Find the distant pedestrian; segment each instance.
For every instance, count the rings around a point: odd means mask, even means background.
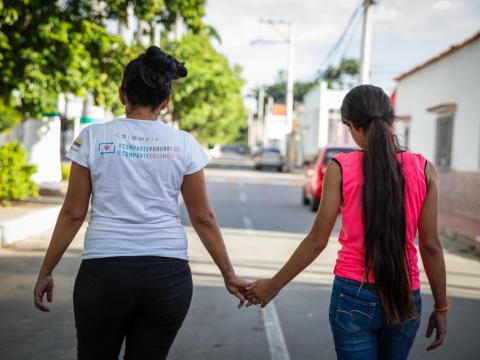
[[[354,140],[362,150],[337,155],[327,167],[319,210],[311,230],[286,264],[272,279],[260,280],[248,286],[247,298],[250,304],[267,305],[283,287],[315,260],[326,246],[340,209],[343,227],[338,238],[341,245],[334,272],[336,276],[332,290],[329,317],[338,359],[407,359],[420,324],[421,306],[419,271],[417,253],[414,242],[418,228],[420,252],[435,302],[428,324],[427,337],[436,329],[436,339],[426,350],[435,349],[443,343],[447,325],[447,310],[451,306],[446,294],[446,273],[443,252],[437,231],[438,182],[436,168],[421,155],[407,151],[400,147],[393,133],[394,112],[389,98],[379,87],[364,84],[353,89],[345,96],[341,109],[342,120],[348,127]]]
[[[48,302],[52,302],[53,284],[53,271],[84,221],[91,196],[91,215],[86,235],[82,262],[75,282],[73,298],[78,345],[78,359],[117,359],[125,338],[125,359],[165,359],[190,306],[192,294],[192,278],[188,262],[186,234],[180,221],[178,201],[181,192],[194,228],[223,275],[228,291],[240,299],[240,308],[245,299],[240,290],[249,283],[237,277],[231,264],[220,231],[208,202],[203,169],[207,163],[207,157],[203,149],[189,133],[177,130],[157,120],[161,111],[167,107],[171,94],[172,81],[187,76],[187,67],[157,47],[151,47],[127,65],[119,92],[120,99],[125,108],[126,117],[102,124],[91,125],[83,130],[66,156],[73,161],[67,194],[62,208],[34,290],[34,305],[42,311],[49,311],[42,298],[46,292]]]

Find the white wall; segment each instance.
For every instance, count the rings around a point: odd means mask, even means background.
[[[304,111],[301,117],[301,139],[303,146],[304,157],[316,156],[320,148],[329,144],[331,140],[328,135],[329,125],[329,109],[340,109],[342,101],[348,90],[337,90],[327,89],[327,82],[319,82],[319,84],[310,90],[304,97]]]
[[[451,170],[470,171],[480,170],[480,39],[472,43],[429,65],[423,69],[399,81],[397,90],[396,109],[398,116],[411,116],[410,133],[410,150],[424,154],[431,161],[435,161],[435,146],[437,114],[427,111],[427,109],[444,103],[457,103],[453,124]]]
[[[287,128],[286,117],[283,115],[266,114],[265,119],[265,128],[267,140],[285,140],[287,133]]]
[[[303,147],[303,153],[304,157],[308,157],[315,156],[319,150],[318,143],[319,124],[320,112],[320,88],[318,84],[308,92],[304,97],[304,109],[300,121],[300,134]]]

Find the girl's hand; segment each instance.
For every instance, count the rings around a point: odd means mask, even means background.
[[[237,307],[237,309],[239,309],[243,307],[246,301],[246,297],[244,296],[245,288],[250,284],[248,281],[244,280],[239,277],[235,275],[231,276],[224,279],[226,288],[228,292],[238,298],[240,301]]]
[[[428,325],[426,335],[429,339],[432,334],[434,329],[436,329],[435,341],[427,347],[427,351],[433,350],[442,345],[447,329],[447,312],[437,312],[433,311],[430,317]]]
[[[42,276],[40,275],[37,280],[34,291],[34,301],[35,307],[41,311],[46,312],[50,311],[49,307],[43,304],[43,297],[46,292],[47,294],[47,301],[51,304],[53,297],[53,293],[54,281],[52,276],[48,275]]]
[[[279,293],[280,289],[275,285],[271,279],[263,279],[255,281],[246,287],[246,296],[248,300],[247,307],[254,305],[260,304],[262,308],[264,307]]]

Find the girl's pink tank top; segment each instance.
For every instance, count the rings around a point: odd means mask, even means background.
[[[341,209],[342,227],[339,236],[339,241],[341,245],[334,271],[335,275],[362,282],[364,281],[364,228],[362,220],[362,208],[361,197],[363,181],[362,163],[364,151],[354,151],[356,152],[337,154],[334,159],[341,167],[342,173],[342,204]],[[421,211],[427,190],[427,184],[425,170],[427,161],[422,155],[406,151],[397,153],[397,157],[402,167],[405,180],[405,207],[406,221],[407,253],[413,290],[420,289],[420,284],[417,252],[414,243],[416,237]],[[372,270],[369,275],[368,282],[374,283]]]

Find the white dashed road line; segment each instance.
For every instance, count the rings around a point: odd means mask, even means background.
[[[275,305],[272,300],[262,311],[262,315],[266,333],[268,342],[271,360],[290,360],[290,358],[279,320]],[[247,216],[243,216],[242,218],[247,235],[251,235],[255,234],[255,230],[253,230],[253,224],[251,218]]]
[[[253,235],[255,234],[255,230],[253,230],[253,224],[251,218],[247,216],[243,216],[242,221],[243,219],[243,222],[247,235]]]
[[[246,201],[246,194],[242,191],[239,195],[240,202],[245,203]]]
[[[263,319],[265,327],[267,337],[269,345],[270,356],[272,360],[290,360],[290,358],[279,320],[275,305],[272,300],[262,311]]]

